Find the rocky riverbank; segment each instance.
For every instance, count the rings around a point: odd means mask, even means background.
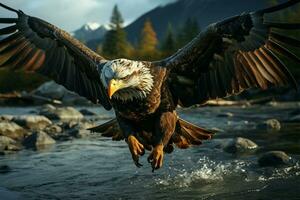
[[[76,138],[81,138],[89,136],[91,132],[86,130],[95,126],[95,121],[99,120],[96,114],[91,111],[86,109],[78,110],[72,107],[57,107],[48,104],[38,108],[31,113],[33,114],[17,115],[0,115],[0,155],[4,155],[14,153],[23,149],[27,148],[40,149],[56,143],[56,141],[70,140]]]

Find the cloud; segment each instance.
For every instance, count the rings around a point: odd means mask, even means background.
[[[174,1],[176,0],[106,0],[35,0],[13,0],[15,1],[7,0],[1,0],[1,2],[14,8],[23,10],[27,14],[41,18],[55,25],[68,31],[72,31],[78,28],[84,24],[88,22],[97,22],[103,24],[107,24],[109,21],[113,6],[117,4],[125,20],[126,25],[127,24],[133,21],[138,17],[148,11],[160,5],[163,5]],[[0,17],[11,16],[8,12],[1,10]]]

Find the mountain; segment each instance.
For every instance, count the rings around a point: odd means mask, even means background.
[[[139,35],[146,19],[150,19],[157,34],[159,40],[164,38],[168,26],[170,23],[176,32],[188,18],[193,18],[197,20],[201,28],[204,29],[207,25],[244,12],[249,12],[268,7],[273,0],[249,0],[245,1],[239,0],[178,0],[164,6],[157,7],[141,16],[125,28],[128,40],[135,45],[139,39]],[[106,27],[93,24],[86,24],[80,29],[74,32],[75,37],[86,42],[86,43],[90,48],[95,49],[103,41],[103,37],[108,30]],[[280,2],[287,0],[278,0]]]
[[[75,31],[72,33],[74,37],[75,37],[81,41],[88,43],[91,41],[99,41],[99,39],[104,37],[105,33],[110,29],[107,26],[101,25],[97,23],[91,22],[84,25],[79,29]]]
[[[162,7],[158,7],[146,13],[140,17],[128,26],[126,28],[128,40],[133,43],[137,43],[139,34],[141,30],[146,19],[150,19],[156,32],[159,39],[162,39],[165,35],[168,24],[172,25],[173,29],[177,30],[188,18],[196,18],[201,28],[203,28],[209,24],[213,23],[228,17],[239,14],[243,12],[253,11],[264,8],[270,5],[270,0],[204,0],[179,0],[175,2]]]

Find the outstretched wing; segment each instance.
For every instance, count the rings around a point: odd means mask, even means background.
[[[233,17],[221,22],[210,25],[206,30],[202,32],[192,41],[172,56],[162,61],[158,61],[153,64],[169,68],[170,72],[169,79],[170,88],[175,99],[178,102],[183,106],[189,106],[204,103],[210,99],[220,98],[239,93],[244,90],[251,87],[258,87],[265,89],[272,85],[281,85],[290,84],[297,87],[296,82],[281,60],[278,56],[279,54],[299,63],[300,59],[295,54],[290,51],[291,47],[300,47],[300,41],[283,33],[286,30],[291,30],[300,29],[300,23],[289,23],[275,22],[266,20],[266,14],[278,11],[291,6],[299,2],[299,0],[292,0],[283,4],[270,8]]]
[[[0,41],[0,67],[7,67],[14,70],[19,69],[27,71],[37,72],[50,78],[69,89],[90,100],[94,103],[100,103],[107,109],[112,109],[108,99],[107,94],[101,82],[98,70],[106,61],[100,56],[88,48],[64,31],[40,19],[26,15],[22,11],[18,11],[8,7],[0,3],[0,6],[10,10],[16,12],[18,16],[17,18],[0,18],[0,24],[13,24],[0,30],[0,36],[8,36]]]

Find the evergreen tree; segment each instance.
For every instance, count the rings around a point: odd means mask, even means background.
[[[118,9],[117,4],[113,9],[112,15],[111,17],[110,24],[111,30],[106,33],[102,47],[102,54],[106,57],[111,59],[116,58],[125,57],[125,58],[129,56],[130,50],[130,45],[127,41],[125,29],[124,31],[123,27],[123,23],[124,21],[121,14]]]
[[[116,30],[118,28],[122,28],[122,26],[124,22],[123,18],[119,10],[117,5],[115,5],[113,9],[112,14],[110,21],[110,25],[111,29]]]
[[[158,40],[156,34],[152,26],[151,20],[147,19],[144,24],[144,26],[141,32],[139,46],[138,51],[140,52],[138,53],[140,58],[151,58],[149,59],[156,57],[158,52],[157,51]]]
[[[171,24],[169,24],[168,27],[165,38],[162,43],[161,45],[161,49],[163,53],[163,56],[168,56],[172,54],[176,49],[176,42],[174,37],[173,30]]]
[[[188,18],[180,29],[179,29],[177,37],[177,47],[181,48],[182,47],[192,40],[193,38],[199,34],[200,30],[197,20],[194,18]]]

